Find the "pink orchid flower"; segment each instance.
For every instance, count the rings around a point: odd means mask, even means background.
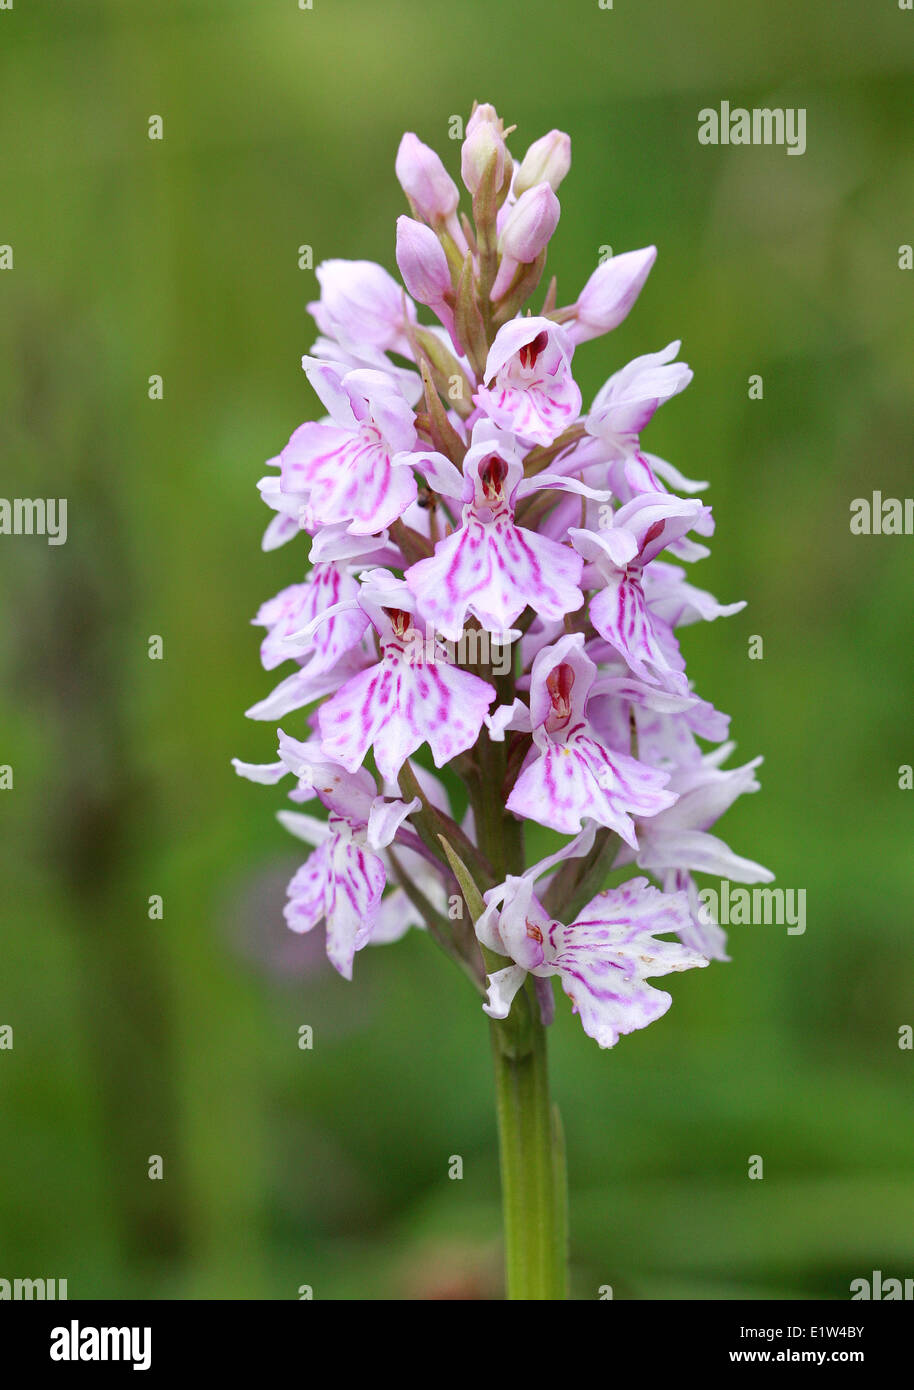
[[[436,766],[442,766],[475,743],[495,694],[492,685],[450,663],[444,648],[417,617],[415,597],[405,582],[380,569],[364,577],[358,602],[376,631],[382,659],[345,682],[320,709],[319,720],[323,752],[353,772],[361,765],[370,746],[374,747],[377,768],[386,779],[395,781],[404,761],[424,743],[429,743]]]
[[[649,609],[642,581],[644,569],[668,543],[688,533],[704,509],[698,500],[683,500],[667,494],[649,493],[640,495],[611,514],[608,525],[598,531],[571,528],[569,534],[577,551],[589,562],[602,585],[590,604],[590,617],[597,632],[622,655],[636,676],[645,682],[663,685],[674,690],[686,688],[685,676],[670,657],[668,648],[673,639],[668,625]]]
[[[238,774],[260,783],[273,784],[291,772],[299,780],[293,799],[303,801],[317,797],[330,812],[326,822],[298,812],[279,812],[279,818],[289,831],[317,848],[291,880],[285,914],[288,925],[296,932],[308,932],[323,921],[326,925],[328,959],[346,979],[351,979],[354,954],[374,937],[388,874],[380,852],[392,843],[406,818],[422,804],[417,800],[407,803],[378,796],[374,779],[364,768],[350,774],[325,757],[317,745],[299,742],[279,731],[279,763],[259,766],[232,760]]]
[[[581,408],[581,393],[571,373],[572,344],[561,327],[545,318],[520,318],[508,322],[498,332],[486,359],[483,385],[474,396],[474,402],[500,428],[512,432],[524,443],[530,445],[549,445],[578,419]]]
[[[489,632],[506,635],[528,604],[545,618],[561,618],[583,606],[580,582],[583,564],[573,549],[516,524],[514,514],[517,503],[541,490],[557,489],[605,499],[609,493],[595,491],[576,479],[544,472],[526,480],[514,437],[501,432],[491,421],[481,420],[474,426],[471,445],[464,460],[462,480],[455,470],[453,482],[441,478],[440,491],[463,502],[461,527],[436,544],[434,556],[416,562],[404,574],[422,615],[447,639],[457,640],[471,615]]]
[[[507,810],[565,833],[578,833],[587,817],[616,831],[627,844],[637,848],[633,816],[650,817],[671,806],[676,798],[665,788],[670,775],[604,746],[586,715],[588,698],[598,670],[584,649],[584,635],[576,632],[541,650],[532,666],[529,709],[516,700],[509,722],[491,723],[494,738],[503,729],[530,729],[534,744],[506,803]]]
[[[416,439],[414,412],[398,388],[381,372],[365,368],[343,373],[331,365],[310,357],[303,360],[309,380],[331,416],[331,423],[307,422],[296,429],[281,455],[281,491],[300,499],[303,522],[308,529],[346,521],[350,533],[367,536],[382,531],[400,516],[416,498],[417,488],[411,467]]]
[[[486,907],[477,923],[477,937],[488,948],[514,963],[491,973],[485,1010],[492,1018],[505,1018],[528,973],[541,980],[556,975],[585,1031],[602,1048],[613,1047],[621,1036],[645,1027],[665,1014],[673,1003],[670,995],[647,984],[648,979],[709,964],[706,956],[678,941],[657,940],[658,936],[686,931],[690,917],[686,893],[663,893],[641,876],[593,898],[568,926],[551,918],[534,892],[536,879],[548,868],[581,848],[573,845],[518,877],[510,875],[503,884],[485,894]]]

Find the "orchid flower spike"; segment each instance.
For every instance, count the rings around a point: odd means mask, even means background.
[[[544,1071],[525,1092],[515,1068],[542,1068],[556,979],[589,1036],[605,1049],[666,1015],[672,996],[648,981],[728,959],[724,929],[703,910],[700,875],[763,883],[772,875],[714,834],[714,825],[738,797],[757,792],[759,758],[729,769],[729,719],[695,691],[680,644],[682,629],[739,611],[690,582],[688,567],[706,557],[715,522],[695,483],[641,443],[657,410],[691,385],[678,340],[616,368],[586,408],[576,377],[576,349],[611,332],[631,313],[656,257],[653,245],[583,269],[578,297],[562,306],[555,282],[538,291],[561,212],[558,191],[571,170],[571,139],[556,129],[534,139],[517,165],[507,147],[513,135],[491,104],[478,103],[466,123],[456,178],[416,133],[404,134],[394,165],[407,205],[389,239],[403,283],[370,260],[327,260],[316,271],[320,294],[309,307],[318,331],[302,363],[315,399],[311,415],[272,458],[258,489],[271,514],[262,547],[297,546],[297,565],[255,615],[264,671],[282,669],[274,689],[258,692],[247,714],[278,728],[275,762],[234,762],[239,775],[267,787],[292,778],[282,825],[310,849],[289,885],[285,918],[293,932],[323,930],[330,962],[348,981],[358,952],[422,927],[469,978],[494,1031],[509,1208],[510,1296],[536,1296],[562,1285],[542,1241],[529,1282],[515,1214],[529,1204],[538,1230],[558,1230],[558,1182],[534,1183],[556,1161]],[[543,829],[561,840],[552,855],[531,863],[527,847]]]

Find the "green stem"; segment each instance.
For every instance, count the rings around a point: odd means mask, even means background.
[[[532,976],[528,976],[523,988],[516,995],[507,1019],[491,1021],[503,1205],[507,1299],[512,1300],[564,1300],[567,1296],[567,1200],[563,1141],[560,1123],[549,1094],[546,1034]],[[469,783],[479,849],[491,865],[497,882],[524,871],[523,824],[506,811],[504,798],[508,764],[507,743],[493,741],[484,731],[476,748],[476,770]],[[511,704],[515,687],[513,670],[498,676],[484,669],[479,672],[496,686],[499,702]],[[510,962],[483,948],[487,974],[503,968]]]
[[[517,995],[508,1020],[492,1022],[492,1030],[503,1199],[507,1296],[509,1300],[563,1300],[567,1297],[566,1198],[561,1127],[549,1097],[546,1035],[530,980],[526,988]]]

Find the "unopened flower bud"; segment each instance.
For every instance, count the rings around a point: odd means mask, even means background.
[[[474,126],[472,117],[461,152],[461,174],[464,184],[472,195],[476,193],[489,166],[494,160],[495,166],[495,190],[501,188],[505,175],[506,148],[503,134],[498,126],[487,120],[478,120]]]
[[[471,134],[480,124],[485,123],[493,125],[500,133],[504,133],[503,123],[494,106],[488,103],[476,105],[467,122],[466,129],[466,135]]]
[[[577,301],[574,318],[565,325],[573,343],[581,343],[611,331],[625,319],[637,299],[656,258],[656,247],[652,246],[613,257],[597,267],[585,285]]]
[[[397,221],[396,258],[402,278],[411,296],[420,303],[429,306],[437,305],[452,293],[452,284],[446,256],[436,235],[430,228],[406,216],[400,216]]]
[[[499,248],[503,256],[515,262],[526,264],[533,262],[548,243],[555,230],[560,214],[560,203],[548,183],[541,183],[522,194],[508,214],[499,239]]]
[[[439,156],[412,133],[406,133],[401,140],[395,163],[396,175],[417,216],[431,224],[448,221],[454,217],[459,199],[459,190],[447,172]]]
[[[529,146],[515,178],[514,191],[519,196],[539,183],[547,183],[555,192],[568,173],[571,163],[571,138],[565,133],[555,129]]]

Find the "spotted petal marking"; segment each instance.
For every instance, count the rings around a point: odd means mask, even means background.
[[[352,772],[360,766],[369,748],[373,746],[378,770],[385,779],[395,781],[404,761],[426,741],[430,746],[436,766],[441,767],[475,743],[489,707],[495,698],[495,689],[477,677],[439,659],[411,659],[395,641],[386,646],[383,660],[350,680],[318,711],[323,750]]]
[[[409,454],[392,454],[376,426],[363,423],[357,433],[322,424],[306,423],[295,432],[282,454],[283,490],[307,495],[305,522],[310,527],[347,521],[349,533],[363,535],[378,533],[393,523],[417,498],[417,486],[411,470],[406,464]]]
[[[647,984],[647,979],[709,964],[707,958],[677,941],[656,941],[656,934],[688,930],[690,914],[685,894],[664,894],[640,877],[596,897],[570,926],[552,923],[547,938],[547,956],[560,976],[562,987],[569,996],[586,1032],[602,1047],[613,1047],[621,1035],[641,1029],[666,1013],[672,1002],[670,995]]]
[[[405,574],[422,614],[449,640],[458,640],[471,612],[486,631],[505,634],[529,604],[546,620],[558,620],[581,607],[584,599],[579,586],[583,566],[579,556],[566,546],[517,526],[506,513],[486,523],[473,516],[453,535],[438,543],[433,556],[415,563]]]
[[[265,669],[269,670],[294,657],[306,661],[309,674],[316,675],[331,669],[349,649],[356,645],[369,625],[368,617],[357,608],[330,616],[300,643],[290,645],[289,638],[337,603],[358,598],[359,586],[354,576],[336,563],[315,564],[304,582],[287,587],[261,606],[253,622],[268,629],[261,646],[261,660]]]
[[[670,774],[650,767],[622,753],[608,750],[595,736],[586,711],[597,668],[584,649],[584,634],[573,633],[542,649],[534,660],[530,683],[530,715],[534,744],[506,803],[509,810],[565,833],[578,833],[586,817],[616,831],[628,845],[637,845],[633,817],[651,817],[675,803],[675,795],[664,790]]]
[[[634,674],[647,683],[664,685],[672,689],[688,689],[685,677],[670,666],[660,644],[654,622],[648,609],[641,581],[640,568],[607,574],[604,588],[591,601],[590,616],[596,630],[625,660]]]
[[[592,738],[582,735],[563,745],[552,745],[533,757],[518,779],[507,802],[507,809],[563,833],[575,833],[581,830],[584,818],[589,817],[617,832],[625,842],[635,848],[637,841],[633,817],[652,817],[673,804],[675,796],[663,790],[670,775],[650,768],[626,755],[606,750]]]
[[[620,1036],[644,1027],[663,1015],[671,1006],[671,996],[647,984],[647,979],[709,964],[706,956],[676,940],[657,940],[658,934],[687,932],[691,921],[686,893],[664,894],[640,877],[594,898],[571,925],[550,920],[542,904],[531,892],[529,877],[509,881],[497,931],[502,947],[516,963],[490,976],[486,1012],[495,1017],[505,1017],[527,971],[539,978],[557,975],[586,1031],[602,1048],[614,1046]]]
[[[347,832],[333,835],[311,855],[290,882],[285,913],[287,923],[293,931],[308,932],[323,919],[326,923],[326,946],[328,958],[344,978],[351,979],[354,954],[369,942],[375,924],[386,880],[384,865],[378,855],[353,841]]]

